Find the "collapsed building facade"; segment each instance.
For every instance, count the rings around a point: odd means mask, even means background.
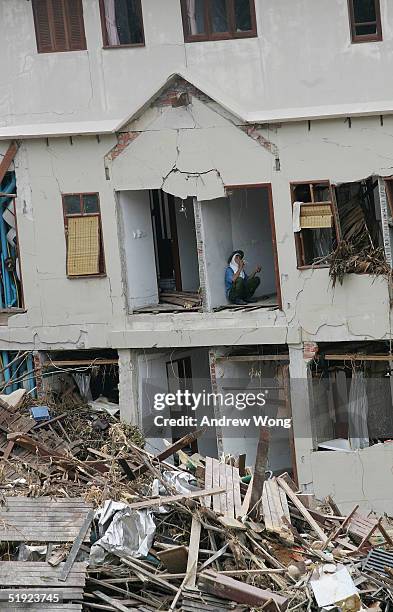
[[[292,428],[271,434],[268,466],[275,473],[289,471],[304,491],[312,490],[321,498],[332,493],[344,512],[355,503],[380,512],[393,510],[392,480],[393,444],[391,366],[392,332],[393,94],[390,79],[393,15],[387,0],[369,2],[308,0],[299,4],[284,0],[232,0],[215,9],[206,2],[165,0],[131,0],[122,3],[123,11],[107,0],[0,1],[1,66],[6,78],[0,95],[1,309],[0,344],[4,390],[9,391],[22,382],[32,392],[43,393],[48,386],[60,388],[70,372],[101,372],[89,378],[93,398],[104,396],[119,404],[122,418],[143,428],[152,415],[151,391],[175,391],[191,380],[194,391],[266,390],[268,380],[277,393],[277,414],[292,419]],[[228,257],[236,248],[245,251],[250,268],[262,264],[259,302],[233,307],[225,296],[224,275]],[[255,459],[258,430],[227,437],[218,423],[213,435],[199,441],[200,453],[245,453],[251,466]],[[163,443],[159,431],[146,435],[152,448],[159,449]],[[214,406],[217,418],[226,410],[221,406]],[[386,487],[374,477],[382,472]],[[185,432],[169,431],[174,440]],[[321,19],[326,32],[321,43]]]

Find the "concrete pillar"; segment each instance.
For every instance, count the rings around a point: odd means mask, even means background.
[[[119,363],[119,394],[120,418],[127,423],[141,427],[141,417],[139,408],[138,377],[138,352],[130,349],[118,349]]]
[[[302,344],[296,345],[289,345],[289,355],[290,361],[289,366],[291,399],[294,439],[298,480],[300,488],[304,491],[312,491],[313,485],[313,480],[311,464],[311,454],[313,450],[312,415],[312,403],[311,374],[309,370],[308,365],[313,355],[313,348],[307,342],[307,346]]]

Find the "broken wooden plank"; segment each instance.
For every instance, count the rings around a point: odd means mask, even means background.
[[[294,541],[293,535],[288,528],[287,522],[283,520],[284,516],[290,524],[291,520],[287,500],[285,492],[279,487],[275,478],[274,479],[266,480],[263,487],[262,502],[263,514],[265,526],[268,532],[275,533],[280,537],[291,543],[295,542]]]
[[[6,504],[0,507],[0,540],[10,542],[66,542],[74,540],[77,536],[91,508],[82,498],[71,499],[67,498],[59,498],[55,500],[48,497],[35,498],[19,497],[6,497]],[[90,539],[87,532],[84,540]]]
[[[186,571],[187,566],[188,554],[188,550],[186,546],[175,546],[154,554],[161,561],[170,572],[181,572]]]
[[[94,591],[93,594],[97,597],[103,601],[107,603],[114,609],[119,611],[120,612],[138,612],[138,608],[130,608],[125,606],[119,601],[106,595],[100,591]]]
[[[327,536],[309,512],[301,502],[297,496],[290,487],[285,480],[278,477],[277,481],[279,485],[285,492],[287,496],[292,502],[295,506],[300,512],[304,518],[323,543],[327,540]]]
[[[160,586],[166,590],[177,593],[178,589],[171,584],[152,572],[146,569],[142,566],[126,558],[120,557],[121,562],[126,565],[132,568],[135,572],[140,574],[148,578],[151,582],[155,583]],[[116,554],[116,551],[113,552]]]
[[[211,488],[214,486],[213,481],[213,458],[209,457],[206,457],[205,460],[205,488]],[[212,500],[211,496],[207,496],[204,500],[204,504],[208,509],[209,507],[210,509]]]
[[[257,449],[254,472],[250,504],[250,511],[252,515],[258,515],[260,502],[262,496],[263,484],[265,480],[265,473],[267,468],[267,464],[269,447],[269,430],[265,427],[261,427]]]
[[[87,564],[84,562],[76,562],[72,568],[65,583],[60,580],[63,563],[56,567],[52,567],[45,562],[38,562],[0,561],[0,587],[7,587],[17,586],[26,587],[81,587],[85,587],[85,576]]]
[[[252,477],[247,489],[247,490],[242,503],[240,517],[243,517],[247,515],[249,510],[251,498],[253,483],[253,477]]]
[[[195,588],[196,582],[197,571],[197,567],[199,555],[200,540],[201,530],[201,523],[197,517],[193,515],[192,522],[187,565],[185,583],[184,585],[191,589]]]
[[[200,437],[204,432],[204,428],[190,433],[184,436],[180,439],[171,445],[152,459],[153,463],[156,462],[161,462],[174,454],[179,450],[189,445]],[[145,463],[133,471],[136,478],[146,472],[149,469]]]
[[[128,504],[128,507],[132,509],[138,509],[149,508],[155,506],[166,505],[168,504],[186,500],[190,500],[198,498],[202,498],[210,495],[215,496],[220,494],[225,490],[221,487],[217,487],[219,488],[207,489],[198,491],[194,491],[189,493],[181,494],[169,496],[164,496],[153,498],[147,499],[143,501]]]
[[[66,581],[73,564],[75,561],[82,543],[90,529],[91,523],[94,517],[94,511],[90,510],[84,522],[83,523],[77,536],[73,543],[71,550],[68,556],[66,561],[63,566],[62,571],[60,578],[61,581]]]
[[[14,140],[9,146],[0,164],[0,183],[2,182],[6,174],[9,169],[11,164],[13,161],[18,150],[18,145]]]
[[[285,611],[288,605],[288,599],[273,592],[261,589],[257,587],[239,581],[227,576],[209,570],[201,573],[198,583],[200,589],[209,593],[237,603],[258,607],[266,603],[271,599],[271,603],[265,608],[270,612]]]

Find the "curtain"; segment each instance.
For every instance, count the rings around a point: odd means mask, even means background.
[[[188,13],[188,19],[190,31],[190,34],[193,35],[198,34],[197,20],[196,17],[196,0],[188,0],[188,5],[187,9]]]
[[[352,450],[362,449],[369,446],[368,421],[368,403],[364,373],[365,372],[354,370],[352,375],[351,388],[350,386],[348,409],[348,423],[349,429],[348,434]]]
[[[120,44],[117,27],[116,19],[115,0],[104,0],[105,14],[105,19],[108,42],[108,44],[112,46],[116,46]]]
[[[228,22],[226,8],[226,0],[211,0],[210,8],[211,14],[212,31],[217,33],[224,32],[228,32]]]

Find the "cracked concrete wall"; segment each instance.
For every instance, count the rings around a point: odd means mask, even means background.
[[[318,499],[323,499],[330,494],[344,514],[350,512],[359,503],[361,513],[367,514],[372,511],[379,515],[386,513],[390,516],[393,511],[393,497],[391,493],[393,486],[393,443],[384,443],[353,452],[327,451],[310,452],[311,465],[315,494]],[[383,486],[381,486],[381,475],[383,475]]]
[[[386,280],[365,275],[350,275],[333,290],[326,269],[297,270],[291,217],[290,182],[328,179],[338,181],[357,180],[373,174],[389,175],[393,173],[393,156],[391,150],[393,119],[385,119],[384,126],[374,118],[353,120],[351,129],[341,120],[312,123],[309,131],[307,123],[287,124],[280,127],[258,128],[263,141],[251,138],[209,104],[193,98],[192,105],[175,109],[152,107],[135,122],[140,134],[109,164],[107,154],[117,143],[116,137],[80,137],[23,141],[15,160],[18,194],[16,201],[25,299],[27,312],[11,316],[7,326],[0,326],[1,347],[52,348],[99,347],[205,346],[216,345],[219,334],[221,345],[244,344],[297,343],[303,340],[323,341],[377,339],[389,338],[389,301]],[[194,196],[201,188],[205,198],[204,207],[214,206],[217,185],[223,192],[225,185],[271,183],[272,187],[283,305],[283,312],[266,309],[251,312],[189,313],[129,316],[126,309],[122,236],[119,229],[115,192],[124,189],[132,191],[160,187],[168,174],[176,175],[170,190],[178,195],[184,188]],[[99,191],[107,276],[102,278],[70,279],[66,277],[66,256],[61,193]],[[205,169],[218,171],[214,184],[203,182]],[[193,179],[188,184],[183,171],[199,174],[200,188]],[[135,278],[132,284],[133,295],[137,296],[139,280]],[[265,147],[266,140],[273,145],[274,155]],[[109,172],[109,181],[105,171],[105,158]],[[281,163],[275,165],[277,152]],[[180,172],[173,172],[174,163]]]
[[[120,326],[124,309],[120,269],[114,194],[105,178],[103,156],[114,140],[108,137],[99,143],[95,137],[70,139],[36,140],[23,143],[18,151],[15,162],[18,195],[16,205],[25,307],[27,312],[10,316],[7,326],[0,326],[0,340],[2,348],[29,348],[48,349],[108,347],[108,331],[114,326]],[[61,193],[98,192],[99,191],[101,210],[106,269],[106,276],[99,278],[66,278],[66,246]]]
[[[184,44],[180,5],[180,0],[165,0],[165,11],[162,0],[142,0],[146,44],[145,48],[103,49],[98,1],[83,0],[87,51],[50,54],[37,54],[31,2],[24,0],[0,0],[0,67],[7,76],[0,95],[0,123],[6,125],[66,121],[79,121],[112,117],[120,119],[128,114],[131,106],[136,109],[169,74],[179,70],[193,75],[218,91],[225,100],[232,101],[246,112],[260,112],[272,118],[289,113],[306,116],[309,111],[322,115],[331,110],[342,111],[344,106],[348,115],[355,109],[361,111],[368,107],[388,106],[393,97],[393,84],[384,76],[393,70],[393,8],[388,0],[381,0],[384,42],[351,45],[346,0],[303,0],[296,2],[289,0],[256,0],[258,38]],[[321,44],[320,27],[323,26],[325,44]],[[277,78],[284,65],[286,78]],[[368,74],[365,88],[363,74]]]
[[[271,154],[234,125],[235,118],[225,117],[215,109],[212,104],[203,102],[196,97],[192,97],[191,103],[187,106],[175,108],[168,106],[152,106],[144,112],[142,116],[124,127],[124,132],[137,134],[115,159],[108,158],[107,163],[115,190],[161,189],[183,199],[193,195],[200,201],[216,199],[225,196],[225,185],[255,183],[255,177],[262,174],[270,178],[273,159]]]

